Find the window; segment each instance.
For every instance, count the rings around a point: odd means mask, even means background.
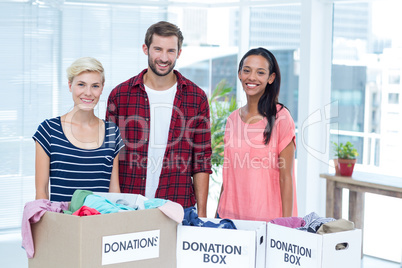
[[[157,6],[152,0],[141,5],[124,2],[116,3],[102,0],[89,4],[84,1],[10,1],[0,2],[0,29],[2,46],[0,56],[4,62],[0,82],[0,135],[0,145],[3,153],[0,163],[0,229],[19,228],[22,208],[26,201],[34,200],[34,143],[31,137],[40,123],[45,119],[65,114],[72,108],[73,103],[68,89],[65,69],[78,57],[91,56],[100,60],[105,68],[106,81],[105,88],[96,111],[97,116],[104,118],[107,98],[112,88],[119,83],[138,73],[147,66],[147,60],[142,51],[142,46],[146,29],[153,23],[162,20],[168,20],[180,26],[184,36],[183,52],[176,66],[184,75],[195,82],[209,94],[223,78],[236,93],[240,18],[239,3],[231,1],[221,1],[222,5],[230,4],[229,7],[212,7],[207,4],[181,5],[179,1],[175,6],[161,0]],[[250,47],[263,46],[273,51],[277,58],[282,72],[282,82],[281,101],[289,108],[296,122],[297,118],[298,76],[297,71],[297,56],[300,40],[300,4],[271,7],[250,7]]]
[[[400,82],[400,74],[395,71],[396,72],[390,72],[388,79],[388,83],[394,85],[398,85],[402,84]]]
[[[300,32],[301,10],[300,5],[287,5],[285,6],[255,7],[250,8],[250,47],[255,47],[262,46],[272,51],[277,59],[281,72],[281,91],[279,97],[279,101],[285,105],[289,110],[295,122],[296,126],[298,125],[298,118],[297,114],[298,108],[298,84],[299,80],[298,65],[299,60],[298,55],[300,48]]]
[[[93,56],[101,61],[106,71],[105,89],[96,112],[99,117],[104,118],[107,97],[114,86],[132,76],[146,66],[146,59],[141,50],[146,28],[154,22],[167,19],[169,12],[164,8],[95,4],[89,5],[77,2],[59,1],[1,1],[0,6],[0,44],[0,57],[2,61],[0,83],[0,147],[2,153],[0,163],[0,230],[19,227],[21,223],[22,209],[25,203],[35,198],[34,173],[34,143],[31,137],[40,123],[45,119],[64,114],[70,110],[73,104],[68,88],[65,70],[76,58],[83,56]]]
[[[25,1],[3,0],[0,4],[0,56],[2,60],[0,82],[0,148],[3,153],[0,157],[0,230],[20,227],[22,205],[34,198],[34,142],[31,138],[37,127],[44,119],[64,114],[72,107],[71,95],[68,90],[65,69],[75,59],[82,56],[93,56],[102,62],[106,71],[105,89],[96,112],[99,117],[104,118],[107,97],[114,86],[140,72],[148,63],[141,49],[146,29],[151,24],[160,20],[168,20],[180,26],[185,37],[183,52],[176,67],[187,77],[196,83],[209,94],[222,79],[226,79],[236,94],[237,89],[237,71],[239,47],[246,41],[248,48],[262,46],[271,50],[277,57],[282,72],[282,87],[279,101],[288,107],[298,127],[298,110],[303,108],[303,104],[299,104],[299,78],[300,68],[309,66],[300,66],[301,14],[303,1],[288,1],[284,4],[270,1],[252,1],[222,0],[212,1],[146,0],[141,2],[100,0],[94,1],[67,1],[57,0]],[[338,104],[338,116],[333,119],[331,140],[338,138],[341,142],[349,140],[355,143],[359,153],[358,163],[387,173],[400,174],[397,157],[402,150],[400,138],[401,103],[398,98],[401,86],[402,55],[400,51],[400,37],[394,25],[402,25],[398,1],[342,1],[334,0],[331,99]],[[249,12],[248,37],[241,36],[245,11]]]
[[[400,141],[402,130],[400,124],[402,107],[400,102],[398,93],[401,87],[400,74],[402,67],[399,32],[390,30],[402,22],[398,11],[402,7],[398,1],[389,1],[385,3],[381,1],[358,2],[335,2],[334,8],[332,79],[332,87],[331,92],[332,100],[338,103],[339,116],[333,121],[337,123],[337,128],[332,130],[331,140],[337,139],[341,142],[352,141],[359,152],[358,163],[362,164],[366,170],[375,170],[379,172],[396,176],[400,176],[399,157],[402,147]],[[368,238],[368,234],[380,226],[374,224],[376,220],[372,211],[367,211],[365,224],[364,253],[382,258],[389,259],[399,262],[401,248],[387,247],[378,248],[374,245],[383,244],[380,236],[373,235]],[[391,198],[381,198],[374,195],[366,195],[366,203],[378,203],[378,207],[391,207],[398,203]]]
[[[388,103],[391,104],[399,104],[399,94],[397,93],[389,93],[388,96]]]

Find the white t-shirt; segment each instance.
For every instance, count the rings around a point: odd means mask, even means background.
[[[161,91],[154,90],[144,85],[145,89],[147,93],[150,106],[150,133],[148,149],[148,158],[147,171],[145,195],[148,198],[154,198],[157,189],[162,168],[164,154],[165,154],[170,126],[174,100],[177,89],[177,83],[169,89]]]

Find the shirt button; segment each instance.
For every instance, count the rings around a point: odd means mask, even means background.
[[[145,141],[146,142],[149,140],[146,138]]]
[[[149,118],[146,118],[146,121],[149,121]]]
[[[144,176],[142,179],[143,180],[145,180]]]
[[[146,99],[145,97],[145,101],[148,101],[147,97]]]

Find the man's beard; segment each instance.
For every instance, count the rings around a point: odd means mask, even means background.
[[[148,64],[150,68],[156,75],[161,76],[165,76],[167,75],[174,69],[176,61],[173,62],[173,64],[171,64],[169,69],[166,72],[162,73],[157,70],[156,65],[151,59],[152,58],[148,57]]]

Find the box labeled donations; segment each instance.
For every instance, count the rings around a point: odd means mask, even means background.
[[[86,216],[82,217],[52,212],[46,212],[39,222],[31,225],[35,251],[34,258],[28,260],[29,268],[55,267],[59,268],[116,267],[176,267],[176,241],[177,223],[169,218],[158,209],[146,209],[148,210],[128,211],[98,215]]]
[[[361,253],[362,233],[360,229],[356,229],[349,231],[325,234],[321,235],[277,225],[272,223],[268,223],[267,228],[267,241],[266,268],[284,268],[293,267],[316,268],[337,268],[341,267],[346,268],[359,268],[361,264]]]
[[[266,226],[265,222],[252,221],[232,220],[238,229],[222,229],[205,227],[185,226],[179,224],[177,228],[177,268],[217,267],[240,268],[248,267],[249,268],[258,268],[265,267]],[[211,221],[215,223],[219,223],[220,219],[202,219],[205,221]]]

